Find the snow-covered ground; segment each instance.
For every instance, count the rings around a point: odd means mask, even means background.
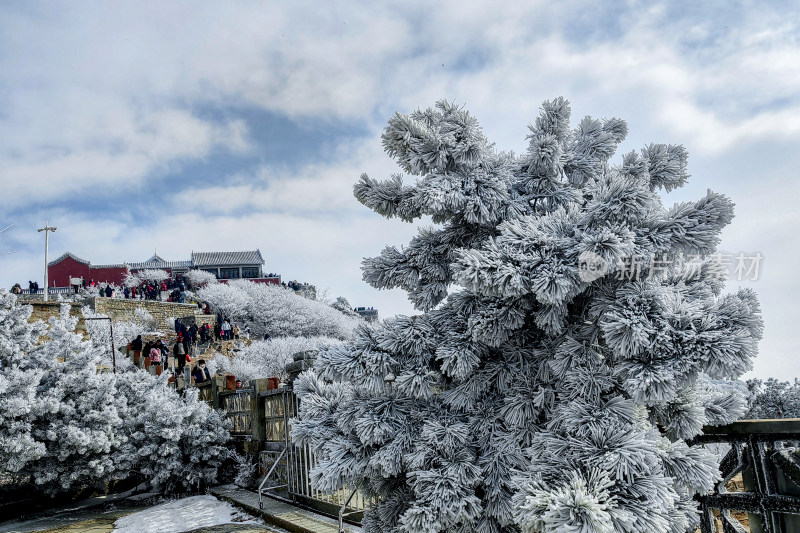
[[[263,521],[256,519],[231,505],[209,495],[204,495],[185,498],[158,505],[123,517],[117,520],[114,525],[113,533],[179,533],[199,528],[231,523],[243,523],[263,525]]]

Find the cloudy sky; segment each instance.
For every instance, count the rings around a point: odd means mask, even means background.
[[[385,244],[405,244],[416,231],[413,226],[380,218],[354,200],[351,188],[363,171],[378,179],[398,170],[380,147],[380,131],[394,111],[409,112],[444,98],[466,105],[500,149],[523,151],[527,129],[543,100],[561,95],[571,100],[575,122],[585,115],[626,118],[631,129],[620,154],[653,142],[684,143],[690,154],[691,184],[664,197],[667,204],[701,197],[708,188],[729,194],[737,205],[737,217],[725,232],[722,250],[763,254],[759,280],[729,286],[753,286],[761,298],[767,328],[754,376],[800,377],[795,355],[800,338],[797,316],[800,173],[800,11],[791,1],[547,2],[404,1],[396,3],[294,2],[40,2],[0,0],[0,228],[15,225],[0,236],[0,261],[0,287],[43,277],[43,236],[35,231],[48,220],[59,228],[50,241],[51,259],[67,250],[96,264],[145,260],[156,249],[165,259],[185,259],[194,251],[261,249],[267,269],[347,297],[353,305],[375,306],[383,316],[413,312],[401,291],[375,291],[360,281],[360,259],[378,254]]]

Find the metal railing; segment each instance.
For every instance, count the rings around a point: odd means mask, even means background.
[[[264,506],[263,501],[263,497],[267,490],[275,490],[288,487],[288,484],[282,484],[265,487],[268,480],[270,480],[273,474],[280,463],[281,459],[287,454],[288,447],[286,447],[276,459],[272,466],[262,480],[258,487],[259,503],[259,508],[263,509]]]
[[[360,511],[356,510],[346,511],[353,497],[359,492],[355,490],[352,490],[349,496],[340,509],[338,515],[338,525],[339,533],[345,533],[344,524],[344,517],[347,516],[359,513]]]
[[[332,512],[343,523],[344,518],[362,513],[370,507],[370,503],[360,491],[353,490],[346,486],[339,490],[330,492],[318,490],[311,483],[310,472],[319,462],[308,445],[298,446],[292,442],[290,433],[292,420],[298,413],[300,400],[291,389],[280,389],[259,394],[259,400],[264,402],[264,419],[266,443],[273,450],[261,452],[265,455],[272,456],[277,453],[274,447],[282,445],[282,451],[274,459],[270,458],[272,464],[259,486],[259,501],[263,503],[263,496],[272,489],[285,489],[289,500],[293,502],[316,502],[337,510]],[[278,485],[266,486],[269,480],[275,481]],[[275,493],[269,496],[285,499]]]
[[[290,441],[289,423],[291,418],[296,412],[298,401],[296,397],[292,392],[285,389],[278,389],[259,394],[258,401],[263,402],[264,408],[263,412],[264,416],[265,436],[267,442],[282,443],[283,449],[273,463],[271,467],[259,485],[258,491],[259,499],[259,505],[263,510],[263,497],[267,490],[275,490],[285,488],[291,494],[291,475],[289,475],[290,463],[289,456],[292,452],[293,446]],[[267,482],[284,459],[286,483],[265,487]]]
[[[75,292],[74,287],[50,287],[48,293],[49,294],[74,294]],[[32,296],[35,295],[44,295],[44,288],[40,288],[37,290],[32,291],[29,289],[21,289],[19,294],[22,295]]]
[[[704,428],[704,434],[693,439],[693,444],[723,444],[729,447],[720,464],[720,470],[723,478],[710,493],[695,496],[701,505],[701,533],[716,533],[718,523],[724,533],[789,533],[800,532],[800,419],[740,421],[726,426]],[[742,490],[736,490],[734,480],[741,474]]]

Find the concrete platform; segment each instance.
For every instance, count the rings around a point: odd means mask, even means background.
[[[260,516],[268,523],[287,530],[293,533],[339,533],[337,520],[264,496],[264,509],[259,509],[259,498],[257,493],[243,489],[234,485],[226,485],[213,488],[209,491],[217,497],[243,509],[251,514]],[[345,524],[345,533],[361,533],[361,527]]]

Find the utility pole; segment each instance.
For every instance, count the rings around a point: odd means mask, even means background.
[[[44,301],[47,302],[49,290],[48,289],[48,256],[49,236],[49,232],[54,232],[58,228],[49,226],[49,220],[45,227],[37,230],[39,232],[44,231],[46,236],[45,245],[45,258],[44,281]]]

